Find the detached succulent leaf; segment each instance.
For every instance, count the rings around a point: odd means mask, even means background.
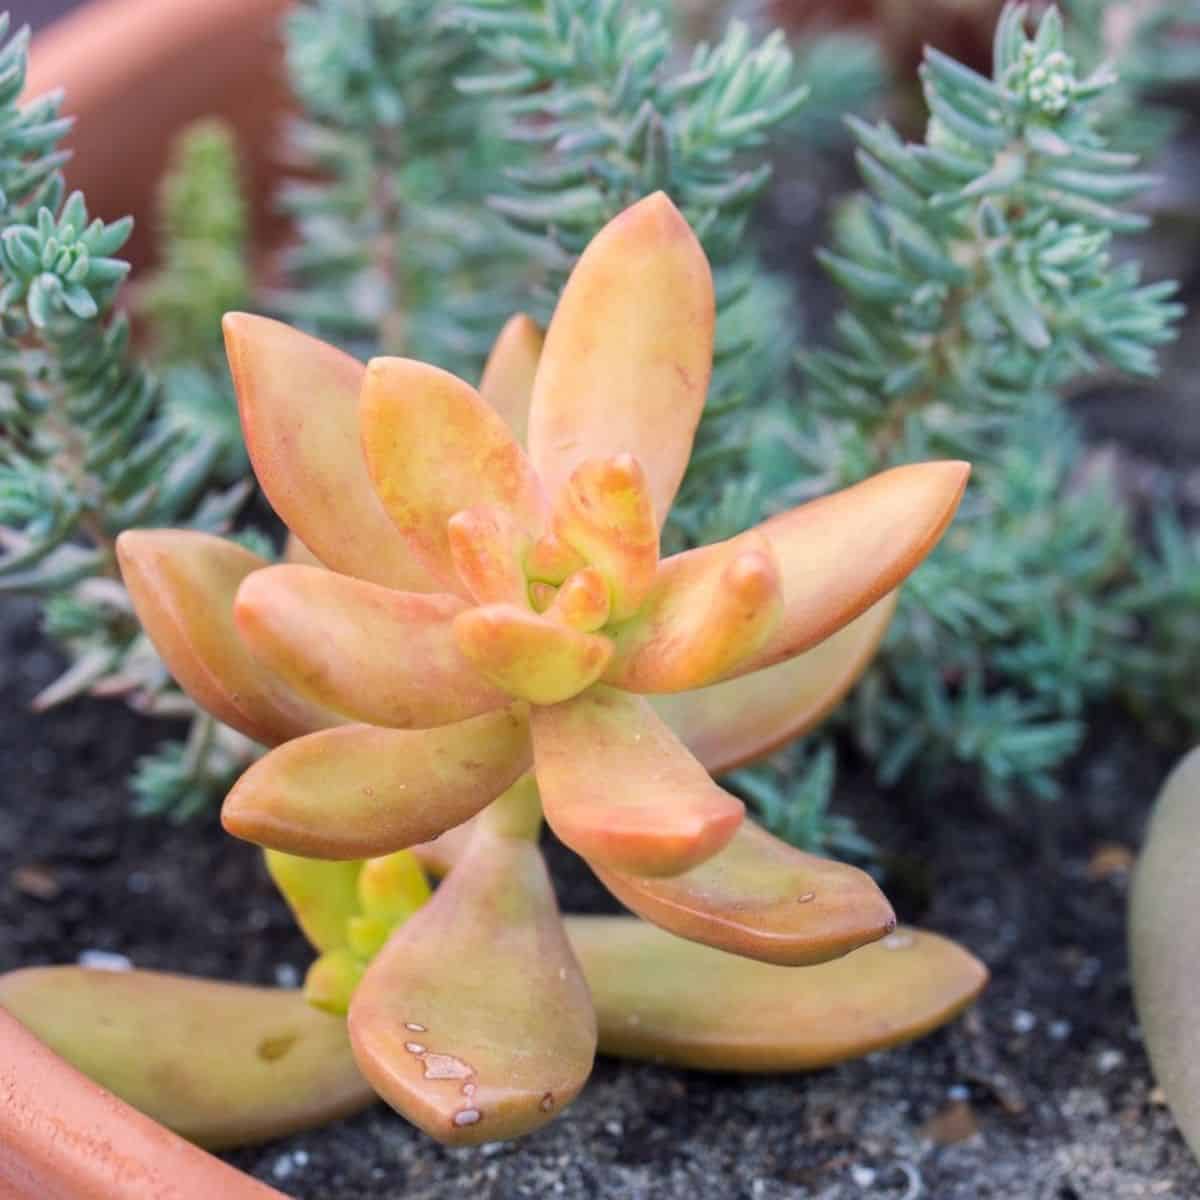
[[[360,447],[358,405],[365,370],[362,364],[335,348],[279,322],[243,313],[227,314],[223,326],[245,440],[257,478],[276,512],[320,561],[333,570],[379,584],[410,591],[438,591],[437,584],[388,519],[371,485]]]
[[[627,875],[592,864],[599,878],[620,901],[641,917],[678,936],[731,953],[783,966],[809,966],[837,958],[893,932],[896,922],[892,908],[870,876],[855,867],[802,852],[778,840],[750,820],[745,820],[727,846],[699,866],[674,877],[656,879]]]
[[[363,451],[371,480],[387,513],[420,560],[449,590],[462,592],[449,543],[448,524],[457,513],[481,505],[493,505],[507,512],[531,535],[539,534],[544,517],[541,487],[527,457],[500,416],[468,384],[433,366],[403,358],[376,358],[368,366],[359,409]]]
[[[497,339],[488,358],[479,388],[481,396],[500,414],[520,445],[526,446],[530,406],[536,372],[545,336],[537,323],[527,316],[519,314],[508,320]]]
[[[214,1149],[261,1142],[329,1122],[367,1107],[375,1097],[355,1065],[344,1023],[309,1006],[299,992],[223,983],[149,971],[112,972],[73,967],[19,969],[0,978],[0,1004],[68,1063],[140,1111],[197,1144]]]
[[[117,552],[124,581],[142,625],[175,678],[201,706],[220,720],[256,741],[270,745],[339,723],[340,717],[300,696],[249,655],[238,636],[233,621],[233,600],[244,579],[268,565],[265,560],[232,542],[201,532],[178,530],[133,530],[122,533],[117,541]]]
[[[537,847],[525,838],[500,836],[481,824],[467,850],[426,906],[398,930],[371,966],[355,994],[349,1014],[350,1037],[361,1069],[385,1100],[436,1140],[457,1146],[520,1136],[545,1124],[574,1098],[591,1072],[597,1031],[586,985],[565,934],[547,872]]]
[[[233,612],[238,632],[258,662],[307,698],[352,720],[395,728],[420,729],[457,722],[504,706],[510,702],[502,692],[488,685],[458,651],[452,621],[466,606],[462,600],[449,594],[400,592],[314,567],[282,564],[249,574],[237,593]]]
[[[804,969],[781,967],[729,954],[676,937],[644,922],[618,917],[568,917],[568,931],[590,987],[599,1025],[601,1052],[697,1069],[772,1072],[816,1069],[920,1037],[956,1017],[977,997],[987,980],[987,969],[968,952],[934,933],[901,928],[887,938],[841,959]]]
[[[815,725],[838,704],[869,665],[895,611],[897,593],[892,593],[826,640],[786,662],[704,688],[650,697],[653,707],[710,773],[717,775],[764,756]]]
[[[424,842],[469,819],[509,787],[530,765],[527,719],[518,709],[504,709],[452,725],[417,731],[383,729],[364,725],[346,726],[290,741],[251,766],[230,791],[221,814],[228,832],[266,847],[313,858],[356,859],[375,857]]]
[[[744,817],[743,803],[718,787],[643,698],[598,685],[568,703],[533,710],[531,721],[536,770],[547,819],[559,838],[594,865],[641,875],[676,875],[711,857],[730,841]]]
[[[690,456],[711,373],[715,305],[710,267],[695,234],[665,194],[659,192],[627,208],[593,239],[574,268],[548,328],[534,386],[528,433],[530,454],[552,502],[583,461],[632,453],[644,467],[659,526],[665,521]]]
[[[1134,877],[1130,913],[1130,944],[1135,1003],[1152,1065],[1183,1135],[1195,1154],[1200,1155],[1200,911],[1195,894],[1200,873],[1200,751],[1194,749],[1172,772],[1157,803]]]

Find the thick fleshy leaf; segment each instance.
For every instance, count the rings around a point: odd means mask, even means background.
[[[758,650],[737,663],[732,674],[739,675],[783,662],[823,641],[896,588],[935,546],[956,513],[969,473],[968,463],[943,461],[897,467],[768,520],[752,532],[765,538],[779,566],[783,597],[782,618]],[[677,587],[685,597],[692,590],[698,563],[717,549],[706,547],[664,560],[645,610],[618,633],[616,653],[606,679],[618,686],[637,687],[637,679],[655,680],[655,661],[670,644],[677,629],[684,633],[692,608],[675,602],[673,593]]]
[[[137,1109],[194,1142],[213,1149],[252,1144],[325,1123],[369,1106],[374,1095],[357,1070],[343,1023],[310,1007],[298,991],[237,985],[143,970],[116,972],[73,967],[29,968],[0,977],[0,1004],[66,1061]]]
[[[221,721],[256,741],[269,745],[338,723],[339,717],[294,693],[247,652],[234,627],[233,604],[238,588],[249,575],[267,566],[266,561],[235,543],[205,533],[181,530],[133,530],[122,533],[116,543],[123,578],[142,624],[173,676],[195,701]]]
[[[1197,903],[1197,882],[1200,878],[1200,752],[1199,748],[1186,757],[1170,776],[1156,805],[1134,877],[1131,900],[1129,932],[1135,1002],[1151,1063],[1182,1133],[1195,1154],[1200,1155],[1200,907]]]
[[[392,521],[430,571],[450,590],[460,590],[446,528],[455,514],[482,504],[509,510],[519,526],[532,535],[540,533],[544,505],[540,484],[523,450],[499,414],[468,384],[433,366],[403,358],[375,358],[368,366],[359,410],[363,452],[376,491]]]
[[[590,242],[570,275],[549,326],[535,380],[528,435],[530,455],[552,501],[582,461],[628,453],[635,455],[645,470],[659,525],[664,523],[691,453],[692,440],[705,400],[711,369],[715,307],[711,274],[703,250],[690,227],[666,195],[660,192],[640,201],[616,217]]]
[[[611,642],[603,636],[581,632],[514,605],[494,604],[467,610],[455,618],[454,629],[460,651],[486,680],[513,696],[540,706],[554,704],[579,694],[601,676],[612,654]]]
[[[622,917],[571,917],[566,920],[571,941],[583,967],[597,1012],[601,1053],[701,1069],[774,1072],[820,1068],[920,1037],[957,1016],[975,999],[987,981],[987,969],[967,951],[937,934],[904,928],[846,957],[814,967],[798,969],[757,962],[681,939],[643,922]]]
[[[895,609],[897,596],[894,592],[851,623],[811,649],[781,664],[701,689],[651,697],[652,705],[711,774],[719,774],[765,755],[816,725],[840,702],[871,661]]]
[[[346,859],[374,857],[425,842],[471,817],[507,788],[529,767],[530,755],[525,714],[508,708],[457,724],[419,731],[391,730],[362,725],[346,726],[293,740],[264,757],[245,772],[228,795],[221,815],[228,832],[266,847],[313,858]]]
[[[837,958],[890,933],[897,925],[893,909],[870,876],[855,867],[802,852],[777,839],[751,821],[745,819],[728,846],[701,865],[673,878],[657,879],[623,875],[593,863],[593,868],[612,893],[635,913],[674,934],[734,954],[784,966],[808,966]]]
[[[358,883],[363,865],[362,861],[335,861],[307,858],[274,850],[265,850],[264,861],[272,880],[283,896],[302,931],[315,949],[322,953],[345,945],[347,924],[360,910]]]
[[[520,1136],[548,1122],[578,1093],[591,1071],[596,1039],[595,1021],[587,989],[567,940],[546,869],[536,845],[524,838],[499,835],[481,824],[466,853],[424,908],[398,930],[369,968],[350,1005],[349,1030],[360,1067],[384,1100],[434,1138],[449,1144],[472,1144]]]
[[[452,619],[465,609],[465,602],[453,595],[399,592],[316,567],[281,565],[252,573],[239,588],[233,611],[238,632],[253,655],[268,669],[312,701],[357,721],[396,728],[421,729],[457,722],[505,706],[508,697],[487,683],[457,649]]]
[[[455,514],[448,523],[450,551],[461,584],[477,604],[503,603],[529,606],[529,593],[523,563],[530,540],[510,513],[493,506],[478,506]]]
[[[502,417],[522,446],[526,445],[530,404],[537,367],[545,336],[537,323],[523,313],[514,316],[505,324],[490,353],[480,385],[480,394]]]
[[[729,842],[743,819],[743,803],[718,787],[643,698],[597,685],[569,702],[533,711],[531,721],[537,776],[547,819],[559,839],[591,862],[636,875],[677,875],[708,859]]]
[[[0,1010],[0,1164],[0,1192],[9,1200],[184,1200],[193,1197],[219,1197],[223,1200],[285,1200],[282,1194],[227,1165],[132,1108],[66,1063],[14,1018]]]
[[[639,692],[675,692],[705,687],[727,676],[762,647],[779,625],[783,612],[780,574],[771,545],[760,532],[750,531],[727,541],[678,555],[665,562],[641,613],[615,635],[615,653],[604,679],[616,686]]]
[[[645,474],[636,458],[627,453],[608,460],[590,460],[578,466],[554,501],[553,532],[562,543],[572,548],[607,580],[611,594],[611,620],[625,620],[639,609],[653,585],[659,559],[659,534],[653,501]]]
[[[601,629],[607,622],[611,612],[610,603],[611,591],[603,576],[595,568],[587,567],[573,573],[559,588],[545,610],[545,615],[549,620],[561,623],[583,632],[592,632]]]
[[[364,365],[341,351],[280,322],[244,313],[229,313],[223,321],[227,351],[237,394],[242,427],[256,476],[276,512],[322,563],[334,570],[384,585],[410,591],[437,591],[436,584],[388,519],[371,485],[360,449],[358,408]]]

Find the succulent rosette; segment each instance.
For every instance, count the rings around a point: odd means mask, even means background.
[[[767,752],[823,716],[862,671],[888,624],[895,589],[938,541],[957,509],[969,468],[958,461],[903,466],[775,517],[727,541],[663,558],[659,537],[689,459],[711,372],[715,307],[710,269],[692,229],[662,193],[622,212],[589,244],[570,277],[546,333],[517,316],[500,336],[479,387],[409,358],[377,358],[367,365],[274,320],[232,313],[225,325],[246,442],[260,485],[294,537],[291,561],[272,566],[235,543],[188,531],[136,531],[120,538],[121,568],[143,624],[178,681],[217,718],[272,748],[240,778],[223,807],[225,828],[280,855],[322,860],[291,876],[319,912],[347,896],[334,936],[300,914],[322,956],[319,993],[346,998],[358,1067],[394,1106],[443,1141],[480,1141],[522,1133],[549,1118],[582,1087],[607,1021],[619,1049],[712,1066],[784,1066],[830,1060],[831,1053],[789,1052],[783,1034],[752,1049],[700,1022],[673,1052],[670,1020],[638,1042],[629,1004],[675,1006],[681,994],[729,971],[759,1000],[761,1028],[774,1028],[768,1009],[789,1013],[784,968],[827,962],[892,933],[893,911],[868,874],[791,849],[755,825],[712,775]],[[886,1043],[960,1008],[983,981],[978,964],[941,940],[906,933],[914,1009],[893,1026],[846,1036],[844,1048]],[[668,933],[628,920],[579,922],[568,939],[536,842],[542,816],[624,904]],[[363,899],[361,863],[413,847],[449,875],[413,916]],[[881,966],[877,1002],[886,1009],[896,976]]]

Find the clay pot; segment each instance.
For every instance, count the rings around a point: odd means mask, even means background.
[[[61,87],[66,92],[63,109],[77,121],[67,143],[75,155],[66,168],[68,185],[85,191],[92,212],[109,220],[130,212],[138,223],[127,252],[136,270],[146,262],[151,251],[156,189],[173,136],[197,117],[216,114],[232,122],[237,131],[249,193],[254,199],[254,245],[265,244],[279,226],[268,210],[280,168],[276,152],[280,120],[287,106],[279,25],[292,0],[94,0],[48,28],[34,40],[26,92],[30,97]]]
[[[210,1200],[284,1200],[281,1193],[254,1180],[180,1138],[128,1106],[65,1063],[0,1008],[0,1157],[0,1194],[8,1200]]]
[[[797,31],[854,26],[875,26],[901,79],[911,75],[920,61],[924,45],[933,45],[985,74],[990,72],[992,35],[1004,0],[773,0],[772,13],[780,23]]]

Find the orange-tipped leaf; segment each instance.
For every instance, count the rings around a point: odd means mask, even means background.
[[[123,578],[141,623],[176,680],[198,704],[220,720],[254,740],[269,745],[338,723],[338,716],[297,694],[251,656],[238,637],[233,618],[234,597],[245,578],[267,566],[266,561],[235,543],[204,533],[180,530],[137,530],[122,532],[116,545]]]
[[[811,649],[783,663],[700,689],[651,697],[652,705],[710,773],[717,775],[764,756],[817,724],[839,703],[869,665],[894,613],[897,596],[894,592],[845,627]]]
[[[538,705],[555,704],[578,694],[600,677],[611,658],[612,646],[608,638],[583,632],[512,604],[491,604],[466,611],[455,619],[454,627],[459,649],[486,680],[509,694]]]
[[[950,461],[925,463],[893,468],[852,487],[808,503],[765,522],[751,533],[767,542],[778,566],[782,592],[782,616],[757,650],[734,663],[729,675],[739,675],[783,662],[820,643],[894,590],[921,562],[941,538],[957,510],[969,473],[968,464]],[[694,613],[690,599],[695,590],[699,564],[722,548],[706,547],[664,560],[645,610],[619,632],[615,657],[606,678],[618,686],[650,688],[660,671],[656,664],[678,636],[685,636]],[[746,534],[732,540],[737,547]]]
[[[809,966],[839,957],[890,933],[897,923],[892,908],[870,876],[855,867],[802,852],[774,837],[747,819],[724,849],[694,869],[675,877],[656,879],[626,875],[592,864],[600,878],[619,900],[637,914],[676,935],[731,953],[783,966]]]
[[[399,592],[315,567],[280,565],[252,573],[238,590],[234,612],[238,633],[261,664],[309,699],[352,720],[396,728],[420,729],[457,722],[506,705],[507,697],[486,682],[458,650],[452,620],[467,606],[460,598],[448,594]]]
[[[937,934],[904,928],[842,959],[802,969],[757,962],[681,939],[643,922],[619,917],[572,917],[566,920],[572,943],[583,966],[595,1004],[602,1053],[699,1069],[772,1073],[819,1068],[918,1038],[958,1016],[977,996],[987,982],[987,969],[967,951]]]
[[[370,858],[425,842],[469,819],[512,784],[529,766],[528,730],[524,716],[515,710],[500,710],[458,724],[418,731],[391,730],[362,725],[346,726],[291,741],[251,766],[230,791],[221,814],[226,829],[235,836],[295,855],[332,859]]]
[[[474,1144],[519,1136],[544,1125],[574,1098],[590,1074],[595,1048],[595,1021],[587,989],[563,930],[551,884],[537,846],[523,837],[502,836],[481,825],[466,853],[424,908],[397,930],[367,972],[350,1005],[349,1027],[355,1054],[364,1073],[385,1100],[432,1137],[447,1144]]]
[[[614,658],[604,679],[613,685],[641,692],[675,692],[705,687],[725,677],[761,648],[779,625],[783,611],[780,573],[770,544],[759,532],[751,531],[733,539],[676,556],[666,562],[641,613],[616,634]]]
[[[537,777],[548,822],[561,840],[591,862],[636,875],[677,875],[708,859],[729,842],[743,819],[743,803],[718,787],[643,698],[597,685],[570,702],[533,711],[531,721]]]
[[[624,454],[605,460],[590,460],[578,466],[554,502],[553,527],[558,540],[570,547],[603,576],[611,592],[611,620],[620,621],[637,612],[653,584],[659,556],[659,536],[653,501],[645,474],[634,455]]]
[[[659,526],[664,522],[689,459],[710,376],[715,310],[711,273],[704,252],[688,224],[665,194],[659,192],[631,206],[610,222],[589,244],[570,275],[548,329],[535,381],[528,430],[529,452],[550,497],[555,497],[582,461],[631,453],[644,467]]]
[[[501,416],[468,384],[433,366],[403,358],[375,358],[368,366],[360,406],[362,445],[370,477],[387,513],[417,555],[449,590],[461,590],[449,543],[448,523],[455,514],[478,505],[493,505],[510,512],[519,526],[536,536],[543,520],[541,487],[530,463]]]
[[[256,476],[276,512],[321,562],[331,569],[388,586],[414,591],[436,590],[436,585],[387,517],[370,483],[359,440],[358,407],[364,365],[332,346],[277,321],[244,313],[229,313],[222,326],[245,438]]]

